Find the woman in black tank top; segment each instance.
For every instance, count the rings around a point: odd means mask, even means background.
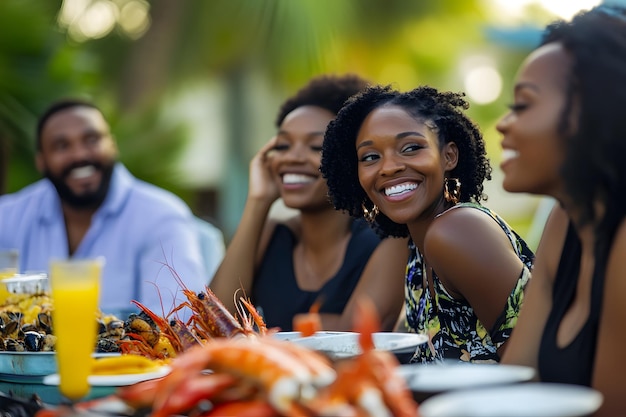
[[[526,58],[518,74],[511,111],[502,118],[497,127],[502,134],[504,187],[507,191],[530,193],[549,196],[557,202],[546,224],[519,319],[502,362],[534,366],[541,381],[567,383],[593,387],[604,395],[604,402],[596,416],[626,416],[626,364],[623,360],[626,336],[623,326],[626,315],[626,170],[626,116],[626,8],[603,5],[581,13],[568,22],[557,22],[547,27],[541,46]]]
[[[239,226],[228,247],[225,256],[210,285],[217,296],[236,315],[234,297],[250,297],[252,302],[265,317],[267,326],[289,332],[296,315],[309,312],[314,303],[319,302],[323,330],[352,330],[355,299],[363,295],[373,300],[382,323],[382,330],[392,330],[401,309],[404,298],[403,290],[404,266],[409,255],[405,239],[381,239],[362,221],[356,221],[347,213],[336,210],[328,199],[328,187],[320,172],[321,150],[326,128],[348,98],[367,86],[367,81],[353,74],[340,76],[317,76],[281,104],[276,121],[277,134],[256,153],[250,164],[248,195]],[[274,210],[279,199],[287,213]]]

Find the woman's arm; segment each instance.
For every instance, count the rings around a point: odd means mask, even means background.
[[[626,366],[624,362],[624,351],[626,347],[626,332],[624,326],[626,315],[626,256],[626,221],[623,221],[616,233],[609,257],[605,277],[603,296],[603,303],[600,318],[592,386],[603,394],[604,398],[603,404],[596,417],[626,415],[626,402],[624,398],[624,387],[626,387]]]
[[[516,326],[508,342],[506,351],[502,358],[501,363],[530,366],[537,370],[539,349],[544,327],[552,306],[552,289],[568,227],[569,221],[566,212],[556,205],[553,209],[546,223],[536,254],[535,262],[532,271],[532,277],[526,289],[524,300]]]
[[[239,289],[244,291],[237,296],[250,295],[255,271],[264,253],[276,223],[268,219],[268,214],[273,203],[279,196],[279,189],[271,177],[268,167],[269,158],[271,158],[271,151],[275,143],[274,137],[255,155],[250,164],[250,176],[248,196],[239,225],[227,249],[224,257],[210,285],[211,289],[230,311],[235,314],[236,310],[233,300]]]
[[[508,298],[515,286],[523,269],[523,265],[513,248],[510,241],[502,229],[491,217],[476,209],[462,207],[450,211],[434,220],[426,234],[424,242],[424,256],[427,265],[433,269],[448,292],[457,299],[464,299],[471,305],[480,321],[488,331],[491,330],[504,309]]]
[[[491,330],[506,307],[506,303],[522,272],[523,264],[513,249],[510,242],[498,224],[483,213],[473,209],[460,208],[449,212],[437,219],[428,231],[425,242],[425,257],[447,289],[454,297],[466,299],[487,330]],[[535,327],[539,318],[536,314],[543,314],[550,309],[544,306],[550,301],[549,295],[545,297],[545,289],[540,291],[535,290],[542,299],[535,302],[542,305],[533,314]],[[503,354],[508,342],[499,349],[499,354]]]
[[[409,253],[406,238],[387,238],[382,240],[371,255],[358,283],[342,314],[321,314],[322,329],[327,330],[349,331],[353,329],[353,315],[355,314],[356,300],[362,297],[367,297],[373,301],[381,319],[381,331],[392,331],[404,303],[404,281],[406,265]]]

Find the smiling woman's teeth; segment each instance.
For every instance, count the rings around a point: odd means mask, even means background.
[[[94,166],[92,165],[87,165],[89,166],[84,166],[79,168],[73,169],[71,172],[71,177],[76,179],[80,179],[88,177],[94,174],[96,170]]]
[[[385,195],[389,196],[394,195],[398,195],[407,192],[411,191],[417,188],[417,184],[411,183],[403,183],[405,184],[401,184],[386,188],[385,189]]]
[[[502,162],[507,161],[507,160],[517,158],[519,154],[519,152],[515,150],[509,149],[503,149],[501,158],[502,160]]]
[[[309,183],[314,182],[315,178],[311,176],[299,174],[284,174],[282,180],[283,180],[283,184],[296,184]]]

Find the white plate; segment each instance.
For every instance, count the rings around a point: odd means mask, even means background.
[[[474,388],[478,386],[507,384],[512,383],[529,381],[534,377],[535,373],[534,369],[529,367],[495,364],[455,363],[442,365],[434,364],[417,364],[401,365],[397,371],[406,379],[407,385],[412,391],[422,393],[436,393],[465,388]]]
[[[460,390],[434,396],[422,402],[419,407],[419,412],[422,417],[572,417],[589,416],[599,408],[602,402],[602,394],[590,388],[574,385],[543,383],[525,383],[509,385],[502,387],[487,387],[476,389]]]
[[[311,349],[320,351],[335,359],[352,357],[361,353],[361,349],[358,341],[359,333],[345,333],[339,332],[336,334],[316,335],[292,340],[292,342],[307,347]],[[420,344],[426,343],[428,339],[426,335],[409,333],[383,332],[373,333],[373,339],[376,349],[389,351],[393,353],[397,353],[416,348]]]
[[[276,339],[283,340],[293,340],[302,338],[301,332],[295,331],[283,331],[272,334],[272,337]],[[352,332],[328,331],[318,331],[312,337],[316,337],[333,336],[345,334],[356,334]]]
[[[107,386],[114,387],[130,385],[144,381],[162,377],[168,374],[172,369],[168,366],[161,366],[159,369],[153,372],[135,374],[113,375],[93,375],[89,376],[88,381],[91,386]],[[59,374],[53,374],[44,377],[43,382],[44,385],[59,385]]]
[[[285,340],[285,341],[297,339],[301,338],[301,332],[293,331],[283,331],[272,334],[272,338],[274,338],[280,340]]]

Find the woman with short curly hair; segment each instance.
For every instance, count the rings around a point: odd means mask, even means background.
[[[329,194],[335,207],[359,218],[365,217],[381,236],[409,236],[410,255],[405,280],[405,321],[409,331],[428,333],[430,342],[418,348],[412,362],[427,362],[444,359],[468,361],[499,361],[505,344],[515,323],[534,256],[523,241],[498,215],[481,204],[484,181],[490,179],[491,170],[480,131],[463,112],[468,106],[462,94],[438,91],[430,87],[422,87],[403,93],[386,86],[372,86],[350,99],[327,129],[323,146],[321,172],[328,182]]]

